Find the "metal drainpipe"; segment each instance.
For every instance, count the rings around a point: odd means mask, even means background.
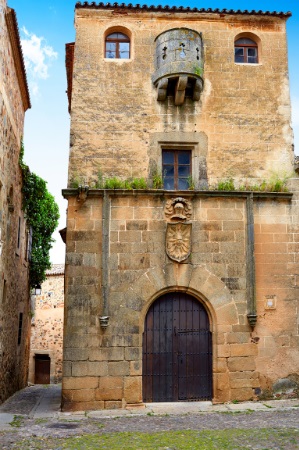
[[[256,299],[255,267],[254,244],[254,224],[253,201],[253,193],[250,193],[246,199],[247,221],[247,249],[246,253],[247,271],[247,311],[248,311],[247,315],[248,321],[251,327],[254,328],[256,324],[257,320]]]
[[[103,303],[102,310],[102,314],[99,319],[101,327],[105,329],[109,324],[109,300],[108,302],[109,294],[109,268],[108,264],[109,258],[109,244],[110,222],[110,198],[105,189],[104,193],[102,210],[103,214],[103,220],[102,224],[103,228],[102,233],[103,240],[102,245],[102,274],[101,278],[102,284],[102,299]]]

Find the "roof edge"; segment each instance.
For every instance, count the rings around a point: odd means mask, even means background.
[[[127,4],[123,3],[107,3],[99,2],[101,3],[91,2],[78,2],[75,4],[75,8],[80,9],[80,8],[95,9],[111,9],[111,8],[136,10],[143,11],[157,12],[190,13],[210,13],[215,14],[246,15],[252,15],[273,16],[287,18],[293,14],[290,11],[286,12],[266,11],[258,10],[260,11],[250,10],[241,10],[225,9],[199,8],[193,7],[195,8],[180,6],[170,6],[166,5],[164,6],[160,5],[156,6],[152,5],[142,5],[138,4],[134,5],[131,3]]]
[[[25,65],[23,55],[20,38],[17,20],[15,10],[7,6],[7,10],[5,16],[8,32],[11,44],[13,57],[16,69],[16,74],[18,81],[21,93],[22,100],[25,111],[31,107],[29,91],[27,81]]]
[[[50,276],[59,275],[63,275],[65,271],[65,264],[52,264],[50,268],[51,269],[46,270],[46,277]]]

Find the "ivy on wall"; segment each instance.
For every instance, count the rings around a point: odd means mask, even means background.
[[[45,279],[45,271],[51,267],[49,253],[53,242],[52,235],[58,224],[59,214],[59,209],[54,198],[47,189],[46,182],[34,173],[30,171],[29,167],[24,162],[24,147],[22,142],[21,147],[19,160],[19,164],[22,171],[23,185],[22,189],[23,197],[23,208],[27,222],[27,226],[32,228],[32,240],[30,264],[29,268],[30,286],[33,287],[41,284]]]

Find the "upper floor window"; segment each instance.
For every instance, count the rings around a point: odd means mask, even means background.
[[[130,40],[128,36],[120,32],[115,32],[108,35],[105,40],[105,58],[130,59]]]
[[[235,62],[238,63],[242,63],[257,64],[258,62],[258,46],[256,42],[249,38],[241,38],[236,40],[234,45],[235,49]]]
[[[185,150],[163,150],[162,155],[162,169],[164,184],[164,188],[168,190],[188,190],[189,188],[191,172],[191,151]]]

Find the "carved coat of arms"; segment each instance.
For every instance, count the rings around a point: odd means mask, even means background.
[[[192,214],[192,206],[190,202],[181,197],[170,200],[168,200],[165,206],[165,215],[168,219],[166,235],[166,252],[169,258],[177,262],[181,262],[187,259],[191,251],[191,238],[192,224],[186,220],[190,219]]]

